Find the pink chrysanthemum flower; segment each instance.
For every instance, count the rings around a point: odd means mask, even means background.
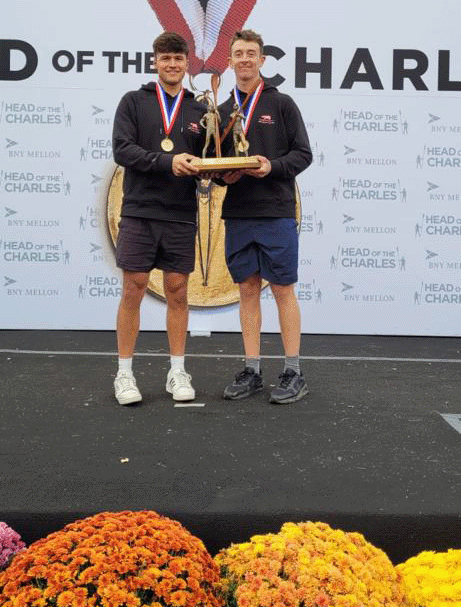
[[[21,536],[11,528],[5,522],[0,522],[0,569],[6,568],[13,556],[25,549],[25,544],[21,540]]]

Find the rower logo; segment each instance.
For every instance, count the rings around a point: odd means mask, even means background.
[[[193,133],[195,134],[199,134],[200,132],[200,127],[198,123],[192,122],[190,122],[187,128]]]
[[[259,123],[263,124],[272,125],[275,123],[271,116],[269,115],[261,115],[258,120]]]

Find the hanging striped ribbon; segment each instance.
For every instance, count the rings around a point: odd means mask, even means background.
[[[159,102],[163,120],[165,136],[168,136],[172,129],[180,108],[181,103],[184,96],[184,89],[182,88],[180,92],[176,96],[173,105],[169,108],[165,92],[159,83],[157,81],[156,85],[157,97]]]
[[[189,64],[189,73],[193,76],[203,72],[223,74],[228,65],[229,43],[234,33],[241,30],[255,5],[257,0],[148,0],[163,28],[167,31],[174,31],[181,35],[188,43],[190,47]]]
[[[234,97],[235,101],[238,105],[244,115],[244,119],[242,121],[242,127],[245,135],[247,134],[251,119],[256,106],[264,86],[264,82],[261,80],[255,91],[252,93],[247,103],[246,107],[242,108],[242,101],[237,86],[234,87]]]

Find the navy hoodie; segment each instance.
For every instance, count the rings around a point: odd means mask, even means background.
[[[196,101],[192,93],[186,89],[176,120],[169,136],[175,146],[171,153],[164,153],[159,145],[165,136],[161,111],[156,92],[155,82],[149,82],[138,90],[126,93],[120,101],[114,118],[113,135],[113,153],[115,162],[125,168],[121,216],[143,217],[151,219],[196,222],[196,179],[190,176],[180,177],[173,176],[172,161],[174,155],[185,152],[201,157],[205,139],[205,131],[200,125],[200,120],[206,110],[202,104]]]

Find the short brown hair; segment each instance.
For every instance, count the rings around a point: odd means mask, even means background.
[[[235,32],[230,42],[229,49],[231,55],[233,44],[238,40],[243,40],[247,42],[256,42],[260,48],[261,54],[263,54],[263,49],[264,45],[262,37],[258,34],[252,30],[246,29],[248,30],[243,30]]]
[[[175,32],[164,32],[155,39],[153,43],[153,49],[155,57],[159,53],[180,53],[188,56],[189,52],[188,44],[184,38]]]

